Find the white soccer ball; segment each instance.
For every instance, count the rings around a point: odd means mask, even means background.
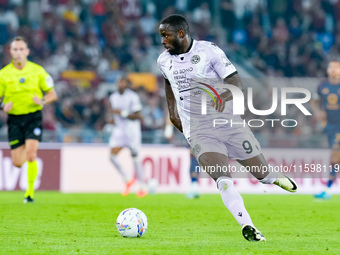
[[[146,216],[141,210],[134,208],[128,208],[121,212],[118,217],[116,221],[116,226],[118,230],[119,233],[124,237],[140,237],[144,235],[146,233],[148,225],[148,221]]]

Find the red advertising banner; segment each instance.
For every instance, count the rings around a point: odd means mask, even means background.
[[[37,164],[38,162],[38,175],[35,184],[36,189],[41,190],[60,190],[60,174],[61,156],[60,149],[40,149],[38,153]],[[27,186],[27,165],[26,163],[20,168],[13,166],[11,158],[9,149],[0,149],[0,190],[8,191],[15,190],[25,190]]]

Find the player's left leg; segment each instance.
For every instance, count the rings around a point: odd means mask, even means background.
[[[237,190],[234,186],[234,182],[229,172],[217,171],[209,171],[209,166],[218,166],[222,168],[229,164],[227,156],[223,154],[215,152],[203,152],[199,157],[199,164],[206,169],[208,173],[216,182],[222,198],[222,200],[227,209],[230,211],[236,220],[241,226],[243,235],[248,241],[266,241],[266,240],[260,231],[257,230],[253,224],[251,219],[244,205],[243,199]]]
[[[199,165],[195,157],[191,154],[190,155],[191,160],[190,169],[190,176],[191,180],[190,189],[188,193],[186,193],[186,198],[191,199],[200,197],[198,190],[198,173],[196,170],[196,169]]]
[[[272,172],[268,171],[268,165],[263,155],[259,153],[259,155],[253,157],[245,160],[237,160],[238,162],[251,172],[252,175],[258,179],[261,183],[266,184],[274,184],[290,192],[296,192],[297,190],[297,185],[295,181],[287,176],[277,172]]]
[[[315,198],[322,199],[329,199],[331,198],[331,194],[330,189],[333,184],[334,180],[335,182],[336,173],[339,169],[340,159],[340,133],[338,133],[339,128],[336,126],[334,127],[330,126],[326,132],[327,133],[329,145],[331,149],[330,163],[332,167],[330,172],[329,179],[327,183],[327,185],[324,191],[314,196]]]
[[[38,149],[39,141],[34,139],[27,139],[25,142],[26,152],[27,166],[28,186],[25,195],[27,202],[33,202],[31,201],[27,201],[29,200],[33,200],[34,198],[34,183],[36,179],[38,170],[37,161],[37,159],[36,161]]]
[[[330,189],[336,178],[336,174],[339,170],[340,158],[340,151],[338,150],[332,150],[331,154],[330,161],[332,168],[330,174],[329,180],[326,187]]]
[[[110,160],[117,170],[121,175],[123,178],[125,182],[125,188],[123,192],[122,191],[122,196],[127,196],[130,192],[132,186],[135,182],[135,178],[133,178],[129,179],[127,174],[125,170],[124,170],[117,157],[118,153],[124,148],[121,146],[117,147],[111,147],[110,152]],[[112,146],[111,141],[110,140],[110,146],[111,144]],[[113,145],[113,146],[117,146],[115,145]]]
[[[140,184],[140,189],[137,193],[138,198],[139,197],[143,197],[147,195],[147,189],[145,181],[144,172],[142,165],[138,156],[138,148],[136,147],[130,147],[131,155],[134,165],[135,172],[137,176],[138,180]]]

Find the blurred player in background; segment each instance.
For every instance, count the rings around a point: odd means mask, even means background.
[[[122,194],[124,196],[128,195],[132,186],[136,182],[135,177],[129,178],[117,158],[117,155],[123,147],[129,148],[130,150],[138,180],[140,183],[140,189],[137,194],[138,197],[143,197],[147,195],[142,166],[138,156],[139,151],[141,147],[141,115],[142,105],[138,95],[134,91],[130,89],[130,82],[128,78],[122,77],[118,82],[118,90],[110,96],[110,100],[112,111],[114,115],[114,127],[109,141],[109,145],[111,149],[111,154],[110,159],[112,163],[124,179],[126,186]]]
[[[230,173],[226,171],[209,171],[210,166],[228,166],[228,158],[235,159],[245,167],[255,167],[256,171],[251,172],[259,181],[265,184],[275,184],[290,192],[296,192],[297,186],[293,180],[279,173],[264,171],[263,166],[268,166],[261,152],[260,145],[250,130],[248,126],[244,127],[239,125],[231,127],[226,125],[212,128],[211,121],[202,121],[200,93],[193,93],[200,91],[190,87],[191,80],[199,78],[218,79],[224,83],[233,85],[243,90],[243,85],[235,68],[222,50],[213,43],[205,41],[197,41],[192,39],[189,34],[189,26],[185,18],[179,15],[171,15],[160,22],[159,31],[162,38],[161,44],[167,49],[158,58],[157,63],[164,77],[167,102],[171,122],[184,134],[191,148],[192,152],[198,160],[201,166],[205,167],[210,176],[215,180],[225,205],[242,227],[242,233],[247,241],[262,241],[266,240],[260,231],[256,229],[244,205],[242,198],[236,189]],[[232,95],[229,89],[219,95],[222,103],[218,102],[210,112],[219,112],[223,116],[241,122],[240,116],[232,115]],[[212,84],[208,84],[214,89]],[[192,120],[193,116],[197,118]]]
[[[28,186],[25,194],[24,203],[30,202],[34,202],[34,183],[37,176],[38,167],[36,161],[39,143],[42,137],[42,112],[43,106],[57,100],[57,95],[54,89],[54,83],[52,78],[41,66],[27,60],[30,51],[24,37],[15,37],[10,44],[10,53],[13,61],[0,71],[0,96],[3,97],[2,108],[8,115],[7,123],[8,127],[8,137],[11,149],[11,156],[14,166],[20,167],[27,161]],[[44,97],[43,92],[46,93]]]
[[[340,88],[340,61],[331,61],[328,66],[327,71],[328,78],[328,82],[324,82],[319,85],[317,91],[312,101],[311,105],[314,113],[317,119],[327,122],[324,131],[327,134],[329,145],[331,149],[330,163],[331,167],[330,175],[325,190],[319,194],[315,195],[315,198],[324,199],[330,199],[331,197],[330,189],[334,181],[335,181],[336,173],[339,169],[340,157]]]
[[[198,172],[196,172],[196,167],[199,166],[199,165],[195,157],[190,153],[190,179],[191,177],[190,189],[186,194],[186,198],[190,199],[199,198],[200,196],[198,189]],[[172,140],[174,131],[173,130],[173,125],[168,117],[167,120],[166,126],[164,131],[164,135],[168,140]]]

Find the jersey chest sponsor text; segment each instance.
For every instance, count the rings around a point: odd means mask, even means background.
[[[171,82],[179,91],[189,88],[190,84],[190,80],[195,77],[196,68],[192,66],[188,65],[178,65],[176,69],[175,67],[172,71],[170,69],[169,72],[169,77],[171,77]]]
[[[322,90],[323,100],[325,109],[328,110],[339,110],[339,106],[340,90],[339,88],[327,88],[326,86],[326,88]]]

